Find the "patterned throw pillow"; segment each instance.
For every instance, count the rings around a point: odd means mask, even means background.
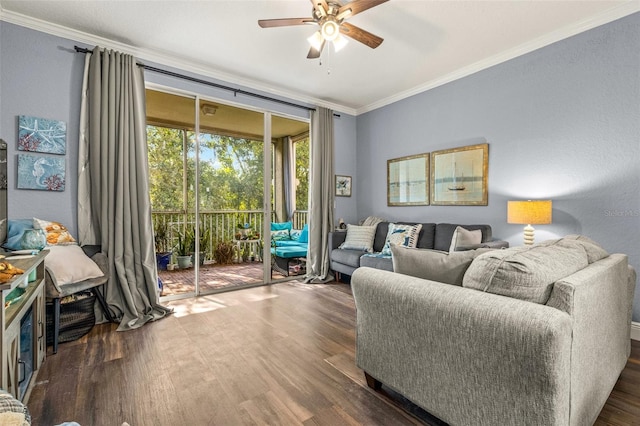
[[[391,255],[391,244],[412,248],[417,246],[418,237],[423,224],[409,225],[390,223],[389,226],[385,244],[381,252],[386,255]]]
[[[270,228],[271,230],[271,240],[274,241],[291,240],[291,235],[290,233],[292,229],[292,222],[284,222],[280,223],[276,222],[271,222]]]
[[[344,249],[348,249],[359,250],[367,252],[373,252],[373,242],[377,226],[360,226],[347,224],[347,234],[344,243],[341,244],[339,248]]]
[[[76,240],[70,234],[65,226],[58,222],[43,220],[37,218],[33,218],[33,224],[35,229],[41,229],[46,233],[47,245],[63,245],[76,244]]]

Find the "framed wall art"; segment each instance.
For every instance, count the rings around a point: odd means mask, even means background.
[[[429,197],[429,153],[416,155],[387,160],[387,204],[390,206],[410,206],[429,205],[430,202]]]
[[[486,206],[488,202],[488,189],[487,185],[488,167],[488,143],[432,152],[431,157],[431,205],[478,205]]]
[[[66,123],[62,121],[46,119],[28,116],[19,116],[18,145],[18,150],[56,154],[66,154]]]
[[[336,192],[336,196],[340,196],[349,197],[351,196],[352,188],[352,176],[335,175]]]
[[[53,191],[65,191],[65,182],[66,168],[65,157],[57,157],[34,154],[18,154],[18,166],[17,189],[31,189]]]

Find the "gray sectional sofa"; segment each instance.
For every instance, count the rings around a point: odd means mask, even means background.
[[[380,254],[385,243],[390,222],[382,222],[377,225],[373,247],[373,253],[365,253],[360,250],[343,249],[339,248],[346,238],[346,231],[337,231],[329,233],[330,261],[330,266],[333,271],[338,274],[352,275],[357,268],[363,266],[386,270],[393,271],[391,256],[385,256]],[[494,248],[504,248],[509,246],[508,242],[500,240],[493,239],[491,225],[461,225],[446,223],[422,223],[422,228],[418,237],[417,248],[430,249],[449,251],[453,235],[456,227],[460,226],[468,230],[482,230],[482,241],[480,245],[469,247],[463,249],[472,249],[481,247]],[[392,222],[399,224],[415,224],[415,222]]]
[[[369,385],[378,390],[383,383],[450,425],[593,425],[630,356],[630,325],[636,273],[628,264],[626,255],[609,253],[585,237],[571,236],[530,246],[472,253],[464,252],[445,253],[396,247],[393,253],[397,273],[362,266],[353,273],[351,284],[357,310],[356,363],[364,371]],[[449,265],[457,269],[464,264],[466,269],[460,282],[442,282],[424,278],[457,279],[442,271]],[[426,264],[440,267],[430,271]]]

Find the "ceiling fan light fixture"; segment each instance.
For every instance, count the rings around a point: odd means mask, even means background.
[[[333,45],[336,52],[340,51],[343,48],[348,44],[348,39],[340,34],[333,41]]]
[[[328,41],[333,41],[338,37],[339,33],[339,25],[335,20],[331,19],[326,19],[321,26],[321,34],[324,39]]]
[[[309,37],[308,36],[307,40],[312,47],[317,50],[320,50],[324,41],[323,37],[320,31],[317,31]]]

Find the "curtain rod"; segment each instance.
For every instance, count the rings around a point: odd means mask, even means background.
[[[308,111],[313,111],[317,108],[302,105],[251,92],[215,83],[205,80],[154,67],[140,63],[136,64],[146,70],[178,78],[221,89],[233,92],[234,93],[234,97],[240,94],[286,105],[307,110]],[[92,53],[92,50],[84,48],[78,46],[74,46],[77,53]]]

